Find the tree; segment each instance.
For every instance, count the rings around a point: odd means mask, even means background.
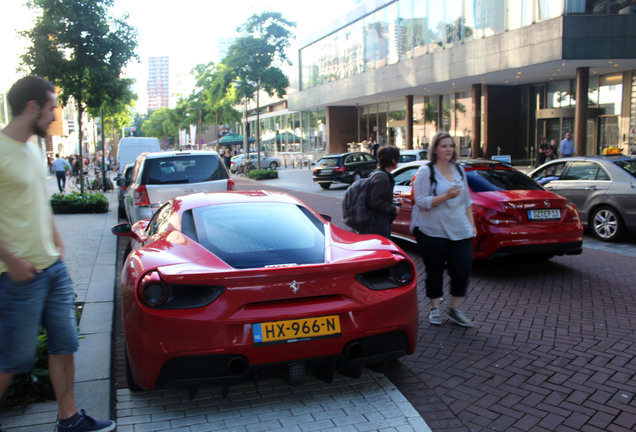
[[[265,91],[269,96],[285,97],[289,81],[287,77],[277,66],[289,62],[285,51],[289,46],[292,35],[290,28],[296,27],[295,23],[283,19],[281,14],[276,12],[264,12],[260,14],[255,14],[242,26],[237,29],[245,34],[231,45],[223,62],[227,69],[221,77],[227,93],[230,86],[234,86],[238,98],[254,99],[256,103],[256,138],[258,157],[258,169],[260,169],[260,104],[259,95],[261,90]]]
[[[230,85],[233,78],[226,65],[211,62],[207,64],[200,64],[195,67],[192,72],[196,79],[195,90],[191,96],[194,100],[203,101],[204,105],[202,110],[203,116],[203,120],[205,124],[216,124],[217,135],[218,133],[218,123],[231,123],[240,120],[241,115],[234,107],[239,101],[234,87]]]
[[[130,89],[131,80],[121,79],[122,70],[131,59],[136,58],[137,35],[136,30],[125,22],[126,16],[122,19],[115,19],[107,14],[115,0],[30,0],[29,7],[40,12],[32,29],[23,33],[32,43],[22,58],[23,64],[30,69],[31,73],[45,77],[61,89],[59,97],[64,105],[72,99],[77,106],[78,112],[79,147],[80,161],[83,161],[82,152],[82,117],[85,110],[94,115],[102,108],[112,113],[120,111],[125,104],[132,101],[133,95]],[[83,175],[82,168],[79,175]]]
[[[174,110],[165,107],[161,107],[151,113],[148,118],[144,121],[141,127],[141,132],[146,136],[164,139],[167,141],[171,137],[178,137],[178,133],[180,125],[176,117]]]

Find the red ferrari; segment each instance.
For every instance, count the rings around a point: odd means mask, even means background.
[[[201,193],[177,197],[167,202],[148,220],[113,226],[113,234],[131,238],[131,251],[125,260],[121,275],[122,304],[129,371],[129,386],[134,390],[149,389],[175,382],[218,383],[226,388],[233,382],[282,374],[293,384],[302,384],[307,372],[329,382],[336,371],[359,377],[363,366],[376,366],[413,352],[418,322],[415,267],[407,255],[391,241],[378,236],[356,234],[337,228],[302,202],[287,194],[262,191],[238,192]]]
[[[578,254],[582,253],[583,228],[576,208],[569,200],[545,189],[526,175],[505,164],[481,160],[459,160],[465,171],[473,202],[473,213],[478,233],[473,242],[474,259],[478,260],[522,254],[546,258],[556,255],[570,254]],[[414,203],[411,184],[418,169],[428,161],[417,161],[405,165],[396,169],[392,174],[395,180],[394,197],[403,203],[399,214],[392,224],[392,236],[414,242],[415,238],[410,231],[411,214]]]

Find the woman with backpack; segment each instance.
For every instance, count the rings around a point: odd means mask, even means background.
[[[426,294],[430,301],[431,309],[428,322],[435,325],[442,325],[442,317],[439,310],[443,295],[444,268],[451,279],[450,303],[445,316],[460,326],[472,327],[473,323],[460,309],[461,303],[466,294],[469,277],[472,267],[472,238],[477,234],[472,213],[472,203],[465,173],[461,167],[456,164],[457,156],[456,145],[448,132],[440,132],[435,137],[428,153],[430,162],[419,169],[416,175],[413,187],[415,205],[413,209],[410,228],[416,238],[426,270]]]
[[[399,212],[400,207],[393,203],[393,192],[394,180],[390,173],[397,167],[400,153],[398,148],[393,146],[386,146],[379,149],[378,154],[378,169],[370,174],[368,181],[368,194],[366,200],[368,212],[368,221],[365,227],[359,231],[363,234],[377,234],[389,238],[390,236],[390,229],[392,221]]]

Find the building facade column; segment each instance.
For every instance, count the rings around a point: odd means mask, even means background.
[[[472,84],[472,126],[471,149],[471,157],[482,157],[483,155],[481,144],[481,101],[482,89],[481,84]]]
[[[437,124],[437,129],[436,133],[442,132],[443,128],[443,96],[438,94],[437,99],[437,120],[436,118]]]
[[[413,149],[413,95],[407,95],[406,98],[406,149]]]
[[[586,154],[587,123],[588,111],[588,96],[587,98],[589,87],[589,67],[581,67],[576,70],[576,98],[574,135],[575,155],[582,156]]]

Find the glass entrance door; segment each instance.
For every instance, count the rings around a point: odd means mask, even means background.
[[[547,138],[549,144],[554,139],[556,144],[558,153],[561,140],[564,138],[566,133],[569,132],[573,134],[574,130],[574,119],[571,117],[560,117],[558,118],[543,118],[537,120],[537,142],[535,152],[535,154],[538,154],[538,146],[541,138]]]
[[[610,146],[618,146],[619,142],[619,137],[618,116],[604,116],[599,118],[598,148],[596,154],[602,154],[604,149]]]

